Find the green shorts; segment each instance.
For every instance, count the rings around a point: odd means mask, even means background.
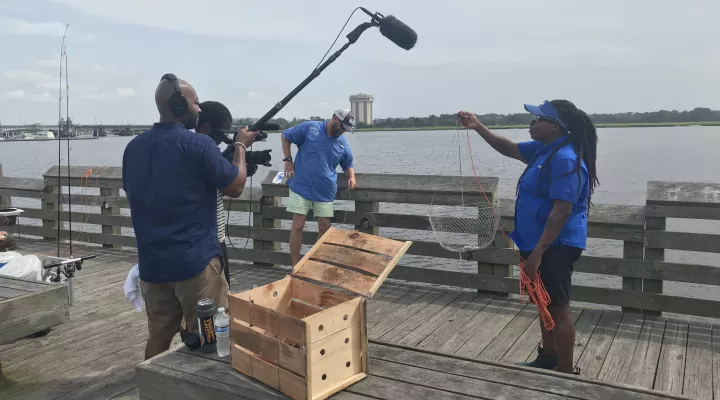
[[[332,218],[334,215],[333,202],[315,202],[304,198],[291,190],[289,192],[289,200],[287,206],[287,211],[296,214],[306,215],[311,208],[315,217],[319,217]]]

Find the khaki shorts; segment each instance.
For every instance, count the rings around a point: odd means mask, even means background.
[[[148,331],[151,339],[170,342],[181,327],[183,319],[188,332],[198,332],[197,302],[204,298],[214,299],[216,307],[228,307],[228,299],[229,287],[223,272],[223,264],[221,258],[215,256],[202,273],[195,277],[184,281],[164,283],[150,283],[140,280],[140,287],[145,303],[148,320]]]
[[[296,214],[306,215],[311,208],[315,217],[328,218],[332,218],[334,215],[333,202],[315,202],[304,198],[291,190],[289,192],[289,198],[287,207],[287,211]]]

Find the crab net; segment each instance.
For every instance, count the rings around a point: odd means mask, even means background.
[[[427,213],[433,231],[439,244],[448,251],[461,252],[474,251],[488,247],[494,241],[499,225],[499,217],[489,202],[479,202],[481,203],[465,204],[456,206],[432,205]]]

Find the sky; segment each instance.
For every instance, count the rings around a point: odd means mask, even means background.
[[[524,112],[523,104],[565,97],[589,113],[692,109],[699,106],[720,109],[720,53],[718,49],[720,0],[565,0],[527,1],[448,0],[423,3],[409,0],[365,0],[361,3],[323,0],[304,1],[290,0],[256,1],[234,0],[0,0],[0,124],[57,123],[60,80],[60,53],[64,26],[68,24],[66,48],[70,93],[69,114],[75,123],[153,123],[158,117],[153,98],[156,85],[163,74],[172,73],[192,83],[202,100],[217,100],[227,105],[235,117],[261,117],[313,71],[354,9],[359,6],[396,17],[418,32],[417,45],[407,52],[381,35],[378,29],[370,29],[276,115],[287,119],[330,116],[336,108],[349,108],[349,96],[360,92],[374,95],[374,118],[424,116],[467,110],[480,114]],[[335,45],[333,52],[346,43],[345,35],[370,17],[357,10]]]

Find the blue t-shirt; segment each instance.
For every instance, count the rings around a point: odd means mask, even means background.
[[[223,158],[214,141],[208,136],[189,131],[180,124],[172,123],[156,123],[151,129],[133,138],[125,148],[122,165],[123,187],[129,201],[138,250],[140,279],[154,283],[182,281],[195,277],[203,271],[213,257],[222,256],[217,227],[217,190],[227,187],[237,176],[238,168]]]
[[[518,144],[520,152],[526,163],[530,165],[519,184],[515,210],[515,229],[510,236],[521,251],[533,251],[543,232],[555,199],[563,200],[573,204],[571,213],[564,227],[552,245],[565,245],[585,249],[587,236],[587,212],[589,193],[589,179],[585,163],[581,160],[580,177],[576,171],[578,159],[571,143],[561,144],[567,137],[563,137],[545,146],[542,142],[532,140]],[[547,164],[546,160],[558,146],[561,146]]]
[[[284,131],[283,136],[298,147],[298,151],[295,157],[295,175],[288,183],[290,189],[307,200],[322,202],[330,202],[335,200],[337,192],[337,168],[339,164],[344,171],[353,167],[353,155],[344,135],[337,137],[330,137],[327,133],[326,126],[327,122],[319,121],[306,121]]]

